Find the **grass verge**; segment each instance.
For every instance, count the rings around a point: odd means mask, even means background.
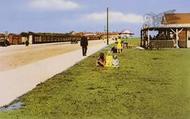
[[[123,53],[118,55],[121,64],[119,69],[107,68],[104,69],[95,67],[95,63],[98,53],[93,55],[77,64],[69,69],[53,77],[44,83],[40,84],[33,90],[20,98],[20,101],[26,105],[22,109],[6,112],[0,112],[0,119],[79,119],[146,119],[190,119],[190,74],[189,76],[190,68],[190,49],[165,49],[148,51],[148,50],[125,49]]]

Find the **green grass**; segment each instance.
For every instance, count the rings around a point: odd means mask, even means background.
[[[129,46],[133,46],[133,47],[141,45],[140,44],[140,39],[135,37],[133,38],[129,38],[124,40],[127,41]]]
[[[190,119],[190,61],[190,49],[169,49],[153,50],[151,51],[147,50],[125,49],[123,53],[118,55],[121,63],[120,69],[107,68],[103,69],[95,67],[95,63],[98,53],[93,55],[72,67],[68,70],[53,77],[44,83],[39,85],[33,90],[20,98],[20,99],[25,105],[22,109],[6,112],[0,112],[0,119],[81,119],[155,119]]]

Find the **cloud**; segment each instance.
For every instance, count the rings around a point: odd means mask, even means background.
[[[121,12],[117,12],[111,11],[113,12],[109,12],[109,17],[111,22],[118,23],[122,22],[131,23],[137,24],[138,23],[143,23],[143,16],[135,14],[129,13],[131,14],[125,14]],[[92,13],[87,15],[86,14],[84,18],[90,21],[98,21],[96,22],[106,20],[106,14],[108,13],[104,12],[99,12],[101,13]]]
[[[37,9],[45,10],[62,11],[72,10],[80,8],[80,5],[77,3],[70,0],[30,0],[29,4],[32,8]]]

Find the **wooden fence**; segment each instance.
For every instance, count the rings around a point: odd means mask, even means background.
[[[149,44],[149,48],[173,48],[174,47],[174,43],[173,40],[151,40]]]

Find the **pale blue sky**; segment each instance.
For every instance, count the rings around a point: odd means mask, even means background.
[[[0,22],[0,32],[8,31],[11,32],[16,32],[18,33],[23,31],[44,32],[68,32],[73,30],[76,31],[104,31],[104,27],[106,23],[105,16],[106,7],[110,8],[111,20],[110,27],[111,31],[120,31],[124,29],[128,29],[132,31],[137,35],[139,35],[139,31],[142,25],[143,15],[150,12],[158,13],[176,8],[176,12],[190,12],[190,0],[0,0],[0,15],[1,13]]]

